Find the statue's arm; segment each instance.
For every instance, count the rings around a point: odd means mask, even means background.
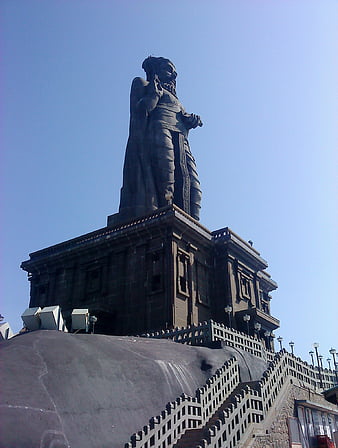
[[[194,129],[199,126],[201,127],[203,124],[199,115],[194,114],[190,114],[186,112],[183,109],[182,114],[185,125],[189,131],[189,129]]]
[[[163,90],[156,75],[155,74],[155,78],[149,82],[139,77],[138,77],[133,80],[131,91],[131,113],[139,113],[147,115],[156,107],[159,100],[163,94]]]

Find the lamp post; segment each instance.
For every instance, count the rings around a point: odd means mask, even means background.
[[[94,334],[95,326],[95,325],[97,321],[98,320],[96,316],[93,315],[89,317],[89,321],[92,325],[92,329],[91,334]]]
[[[255,322],[254,325],[254,330],[257,338],[259,338],[259,333],[261,329],[261,324],[259,322]]]
[[[296,344],[292,341],[289,342],[289,347],[290,345],[292,355],[294,355],[294,346]]]
[[[249,336],[249,322],[251,318],[251,316],[247,314],[246,313],[243,317],[243,319],[246,323],[247,327],[247,333]]]
[[[232,307],[231,305],[227,305],[224,309],[225,313],[229,314],[228,315],[229,328],[231,328],[231,319]]]
[[[265,338],[267,347],[270,350],[271,349],[270,344],[270,340],[271,332],[268,330],[267,329],[264,333]]]
[[[331,369],[331,364],[330,366],[331,360],[332,359],[328,358],[326,360],[328,364],[329,368],[330,371]]]
[[[322,361],[323,359],[323,355],[320,355],[318,356],[319,360],[321,369],[323,370],[323,365]]]
[[[320,387],[323,388],[323,385],[321,371],[320,366],[319,355],[318,350],[319,344],[315,342],[314,344],[313,342],[313,346],[315,350],[317,362],[319,375]]]
[[[329,351],[330,355],[331,354],[333,358],[333,360],[335,371],[337,369],[336,358],[335,359],[336,351],[334,348],[331,348]]]
[[[333,364],[335,373],[336,382],[338,383],[338,375],[337,371],[336,354],[336,350],[333,348],[332,347],[329,351],[329,352],[332,356],[333,360]]]
[[[312,365],[314,365],[314,353],[311,349],[311,351],[309,351],[310,357],[311,355]]]
[[[171,192],[168,192],[165,194],[165,198],[167,202],[167,205],[172,205],[172,201],[173,195]]]
[[[277,341],[278,341],[280,346],[280,350],[282,350],[283,349],[282,344],[283,339],[280,335],[277,339]]]

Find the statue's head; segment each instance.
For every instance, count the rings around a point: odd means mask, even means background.
[[[159,77],[160,81],[164,83],[168,83],[175,82],[177,74],[174,64],[168,59],[161,57],[156,57],[150,56],[143,61],[142,67],[145,71],[147,76],[147,81],[153,80],[155,73]]]

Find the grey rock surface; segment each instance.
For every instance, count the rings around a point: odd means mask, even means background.
[[[213,349],[183,345],[171,341],[130,337],[78,334],[70,334],[54,331],[35,331],[0,343],[1,369],[1,389],[0,417],[1,427],[0,448],[48,448],[82,447],[112,448],[123,447],[131,435],[148,423],[149,418],[157,415],[164,409],[167,402],[175,400],[182,392],[193,396],[197,388],[203,386],[206,380],[228,359],[235,355],[240,364],[242,381],[259,379],[266,367],[265,363],[247,353],[228,347]]]

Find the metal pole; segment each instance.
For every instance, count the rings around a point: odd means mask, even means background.
[[[313,351],[309,351],[310,357],[311,355],[312,364],[314,367],[314,355],[313,357],[314,353]]]
[[[336,359],[335,354],[336,356],[336,350],[332,348],[329,351],[330,354],[332,355],[333,359],[334,368],[336,381],[338,384],[338,377],[337,366]]]
[[[318,348],[319,344],[318,343],[314,343],[313,346],[315,349],[317,362],[319,375],[320,385],[320,386],[323,390],[322,374],[321,376],[320,362],[319,359]]]
[[[246,323],[247,327],[247,333],[249,336],[249,322],[251,318],[251,316],[247,314],[246,313],[243,317],[243,319]]]
[[[224,310],[228,315],[228,320],[229,328],[231,328],[231,319],[232,307],[231,305],[227,305],[224,309]]]
[[[320,364],[322,371],[323,369],[323,362],[322,364],[323,356],[321,355],[319,355]]]
[[[264,333],[266,344],[268,350],[271,350],[270,342],[270,338],[271,332],[267,330]]]
[[[254,330],[256,338],[259,339],[260,337],[259,338],[259,333],[261,329],[261,324],[259,322],[255,322],[254,326]]]

